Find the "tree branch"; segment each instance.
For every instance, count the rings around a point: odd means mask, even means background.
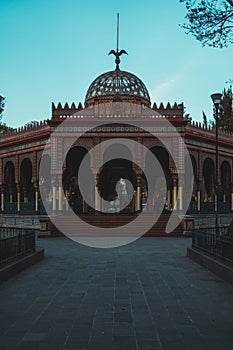
[[[227,0],[221,1],[218,7],[218,0],[213,0],[212,2],[208,0],[180,0],[180,2],[184,2],[187,9],[187,13],[185,17],[189,22],[182,25],[184,29],[188,30],[187,34],[190,33],[198,40],[202,42],[203,46],[207,45],[215,47],[226,47],[233,42],[233,30],[231,25],[233,22],[233,0]]]
[[[229,4],[233,7],[233,0],[226,0]]]

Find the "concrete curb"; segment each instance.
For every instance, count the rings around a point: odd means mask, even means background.
[[[5,266],[4,267],[0,269],[0,284],[17,274],[28,267],[40,261],[44,258],[44,249],[42,248],[37,248],[36,252],[33,253],[24,257],[17,261],[15,261],[9,265]]]
[[[209,256],[203,252],[193,248],[187,248],[187,256],[193,260],[193,261],[206,268],[210,271],[214,273],[221,278],[226,281],[232,284],[233,286],[233,265],[232,267],[220,261],[213,258],[213,257]]]

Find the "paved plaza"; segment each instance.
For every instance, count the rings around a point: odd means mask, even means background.
[[[186,257],[186,247],[192,243],[188,238],[145,238],[123,247],[111,249],[99,249],[84,247],[65,238],[39,239],[38,245],[46,248],[46,256],[43,261],[31,267],[0,286],[0,350],[67,350],[135,350],[172,350],[233,349],[233,287]]]

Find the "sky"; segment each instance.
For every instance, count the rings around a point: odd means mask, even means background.
[[[202,110],[206,113],[208,119],[212,118],[212,105],[210,94],[223,91],[227,81],[233,78],[232,66],[233,46],[222,49],[203,47],[192,35],[187,35],[179,25],[184,22],[185,6],[177,0],[143,0],[94,1],[72,0],[0,0],[0,26],[1,40],[0,63],[0,95],[6,97],[6,104],[2,121],[13,127],[21,126],[30,121],[51,118],[51,103],[84,102],[87,90],[92,81],[99,75],[115,68],[114,56],[108,56],[108,52],[116,47],[116,14],[120,12],[120,49],[125,49],[129,54],[122,56],[120,68],[135,74],[143,81],[148,89],[152,103],[184,103],[187,112],[197,121],[202,121]]]

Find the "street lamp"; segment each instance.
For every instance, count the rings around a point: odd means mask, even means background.
[[[211,95],[211,98],[213,102],[215,109],[214,117],[215,119],[215,131],[216,129],[215,136],[215,219],[216,235],[219,235],[218,215],[218,136],[219,120],[218,116],[220,103],[221,103],[222,94],[220,93],[215,93]]]

